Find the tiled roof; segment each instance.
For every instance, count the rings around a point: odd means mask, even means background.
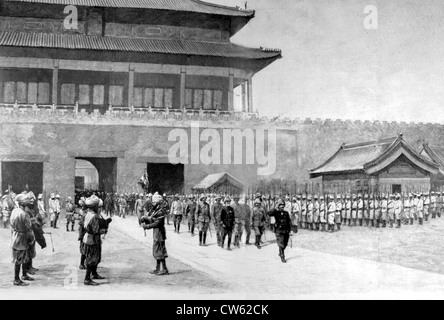
[[[365,164],[377,158],[395,142],[398,138],[390,138],[379,141],[375,141],[358,144],[343,145],[337,153],[319,168],[313,170],[311,173],[316,174],[327,172],[340,172],[360,170],[364,170]]]
[[[238,180],[231,175],[231,174],[224,172],[225,173],[221,173],[211,174],[209,175],[193,188],[193,189],[200,190],[207,190],[213,188],[222,183],[226,181],[227,181],[231,184],[241,189],[245,187],[244,186],[243,183]]]
[[[282,55],[280,51],[272,51],[245,47],[231,43],[217,43],[177,40],[140,39],[134,38],[118,38],[93,36],[62,34],[32,33],[16,33],[4,32],[0,34],[0,46],[43,48],[70,49],[75,50],[91,50],[148,53],[162,53],[184,55],[207,56],[230,58],[253,59],[267,59],[278,58]]]
[[[444,149],[426,144],[424,144],[424,148],[423,152],[425,151],[430,158],[435,162],[444,170]]]
[[[2,1],[15,2],[20,2],[46,4],[61,5],[70,5],[94,7],[128,8],[145,9],[181,11],[230,16],[253,17],[255,12],[251,10],[244,10],[237,8],[213,4],[197,0],[4,0]]]
[[[437,171],[437,166],[430,161],[422,157],[409,146],[404,140],[402,135],[396,138],[390,138],[381,140],[356,144],[344,145],[332,157],[319,167],[310,171],[312,177],[320,176],[326,174],[330,174],[360,171],[368,173],[373,173],[388,163],[394,161],[396,157],[400,155],[400,149],[402,149],[402,154],[406,155],[409,159],[417,165],[428,171],[433,172]]]

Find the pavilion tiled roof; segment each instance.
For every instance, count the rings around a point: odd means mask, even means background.
[[[200,42],[196,41],[176,40],[143,39],[133,38],[121,38],[94,36],[63,34],[33,33],[22,33],[0,32],[0,46],[42,48],[82,50],[91,50],[125,52],[159,53],[185,55],[204,56],[261,60],[262,59],[276,59],[281,57],[281,52],[278,50],[271,50],[260,48],[250,48],[230,43]]]
[[[427,171],[436,173],[438,168],[434,163],[422,157],[407,144],[402,135],[398,137],[383,139],[381,140],[348,145],[344,144],[332,157],[319,167],[310,171],[310,176],[315,177],[330,174],[336,174],[352,172],[363,172],[368,174],[372,174],[386,164],[395,160],[401,153],[407,156],[413,162],[420,167]]]
[[[241,189],[245,187],[243,183],[238,180],[230,174],[225,172],[220,173],[212,174],[211,174],[204,178],[200,183],[193,187],[193,189],[198,190],[208,190],[214,188],[223,183],[227,181],[231,184]]]
[[[253,17],[255,13],[253,10],[244,10],[238,7],[231,7],[209,3],[197,0],[2,0],[9,2],[19,2],[45,4],[60,5],[69,5],[93,7],[125,8],[144,9],[165,10],[178,11],[193,12],[205,14],[246,17]]]

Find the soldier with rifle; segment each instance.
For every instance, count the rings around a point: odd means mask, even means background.
[[[382,228],[386,228],[387,221],[388,217],[388,204],[387,195],[385,194],[382,195],[382,200],[380,206],[381,210],[381,214]]]
[[[358,194],[357,214],[357,218],[359,222],[359,226],[363,227],[364,209],[364,201],[362,197],[362,194]]]
[[[393,227],[395,216],[395,197],[392,193],[389,197],[388,206],[388,219],[390,226],[390,228],[394,228]]]
[[[307,203],[306,198],[307,198],[305,194],[302,196],[301,209],[301,229],[307,229]]]
[[[328,214],[327,218],[328,222],[328,232],[333,233],[334,231],[335,224],[336,208],[336,203],[333,195],[332,194],[328,196],[329,200],[328,205]]]
[[[437,197],[435,192],[432,192],[431,195],[431,211],[432,219],[436,219],[437,207]]]
[[[321,231],[324,232],[326,231],[326,226],[327,220],[326,213],[327,207],[326,209],[325,197],[322,195],[320,198],[320,202],[319,211],[321,227],[322,228]]]
[[[416,207],[417,211],[418,218],[419,220],[419,224],[422,225],[423,225],[424,219],[424,203],[423,196],[420,192],[418,195],[418,199]]]
[[[320,216],[320,204],[318,200],[319,197],[316,195],[314,195],[313,212],[313,230],[318,231],[320,230],[320,225],[321,221]],[[292,211],[286,211],[288,210],[284,209],[285,211],[290,212]]]
[[[380,194],[376,195],[375,196],[375,218],[376,228],[380,228],[381,220],[381,198]]]
[[[339,231],[341,230],[342,220],[342,215],[343,207],[342,196],[338,194],[336,197],[336,210],[335,223],[337,227],[338,232]]]
[[[357,220],[358,214],[357,216],[358,208],[358,202],[355,194],[354,196],[353,194],[352,199],[352,217],[353,223],[356,228],[357,224]]]
[[[347,194],[346,196],[345,207],[345,214],[346,218],[345,221],[345,225],[347,225],[347,220],[348,222],[348,226],[351,226],[352,216],[352,204],[351,200],[350,195]]]
[[[403,203],[401,199],[401,195],[398,193],[395,198],[397,199],[394,202],[394,211],[395,219],[397,224],[396,228],[401,228],[401,220],[403,208]]]
[[[376,202],[375,198],[374,193],[371,193],[368,202],[368,211],[369,213],[368,218],[372,228],[373,227],[375,226],[374,220],[375,222],[375,202]]]
[[[369,200],[369,196],[370,195],[366,194],[364,196],[364,215],[365,223],[366,227],[369,227],[370,219],[370,215]]]
[[[430,203],[431,205],[430,193],[428,192],[427,191],[424,195],[424,217],[426,222],[428,222],[430,213]]]

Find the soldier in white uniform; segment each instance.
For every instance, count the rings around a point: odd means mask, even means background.
[[[432,219],[436,219],[437,207],[437,200],[436,193],[434,192],[432,192],[431,197],[431,211]]]
[[[376,228],[380,228],[381,218],[381,201],[380,196],[376,196],[374,202],[375,200],[375,205],[374,203],[375,209],[375,214]]]
[[[369,196],[370,195],[366,194],[364,196],[364,214],[365,224],[367,228],[369,225]]]
[[[338,231],[340,231],[341,230],[342,220],[343,204],[341,195],[337,195],[336,208],[336,212],[335,221]]]
[[[327,222],[326,213],[327,207],[326,209],[325,197],[323,196],[320,197],[319,216],[322,229],[322,233],[326,231],[326,226]]]
[[[395,199],[394,195],[390,195],[389,197],[388,206],[388,219],[390,224],[390,228],[393,228],[393,225],[395,217]]]
[[[371,193],[370,198],[368,201],[369,222],[370,220],[371,227],[374,227],[375,215],[375,202],[376,202],[374,194],[372,194]]]
[[[298,233],[299,218],[300,212],[300,205],[297,198],[295,196],[292,200],[293,204],[292,206],[291,217],[292,232],[294,233]]]
[[[364,208],[364,202],[361,194],[358,194],[357,214],[357,218],[359,222],[359,226],[363,226]]]
[[[319,198],[316,194],[314,197],[313,210],[313,228],[315,231],[319,231],[320,229],[320,211],[319,213],[320,207]]]
[[[313,217],[314,205],[312,202],[312,197],[310,194],[307,198],[307,219],[308,229],[312,231],[313,231]]]
[[[431,202],[430,199],[430,195],[428,192],[423,195],[424,205],[424,216],[426,223],[429,219],[430,211],[430,206]]]
[[[396,229],[397,228],[401,228],[401,221],[403,209],[403,204],[401,200],[401,196],[402,195],[398,194],[396,195],[396,199],[394,203],[394,210],[395,218],[397,225]]]
[[[382,228],[386,228],[388,216],[388,204],[387,195],[383,194],[382,199],[380,206],[381,210],[381,214]]]
[[[354,226],[357,226],[357,217],[358,203],[356,195],[353,195],[352,198],[352,218]]]
[[[424,201],[422,195],[423,194],[418,194],[418,199],[416,207],[417,216],[418,216],[420,226],[421,225],[423,225],[424,213]]]
[[[301,206],[301,229],[307,229],[307,205],[306,196],[305,193],[302,197]]]
[[[347,195],[346,198],[345,206],[346,218],[346,223],[345,223],[346,225],[348,220],[348,226],[351,226],[352,216],[352,203],[350,197],[350,195]]]
[[[408,217],[409,219],[410,225],[413,225],[416,209],[416,202],[414,198],[413,199],[413,194],[410,193],[409,196],[409,213]]]
[[[335,222],[336,210],[336,205],[335,200],[333,195],[329,195],[328,212],[328,232],[333,233],[334,231]]]

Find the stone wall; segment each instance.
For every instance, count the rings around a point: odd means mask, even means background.
[[[77,110],[59,109],[55,106],[47,109],[42,109],[35,106],[10,106],[2,105],[0,109],[0,160],[5,161],[9,159],[44,159],[44,184],[47,192],[57,191],[69,195],[73,193],[74,185],[75,157],[84,158],[92,157],[107,158],[117,158],[117,192],[132,192],[138,188],[137,183],[148,162],[168,162],[168,152],[173,143],[168,141],[168,133],[175,128],[184,128],[188,133],[192,121],[199,122],[201,128],[213,128],[220,131],[226,128],[277,130],[277,168],[275,174],[261,179],[279,179],[301,183],[307,182],[309,175],[308,170],[317,167],[325,161],[345,143],[359,142],[394,136],[403,133],[406,140],[419,152],[423,143],[444,147],[441,138],[444,134],[444,126],[439,124],[343,121],[274,119],[260,118],[253,114],[234,113],[230,114],[207,113],[203,112],[189,113],[178,110],[172,113],[166,112],[161,113],[152,111],[136,112],[130,110],[117,112],[109,111],[105,115],[84,113]],[[187,191],[208,174],[225,171],[230,172],[248,185],[254,185],[258,178],[256,174],[258,165],[190,165],[185,165],[185,182]]]

